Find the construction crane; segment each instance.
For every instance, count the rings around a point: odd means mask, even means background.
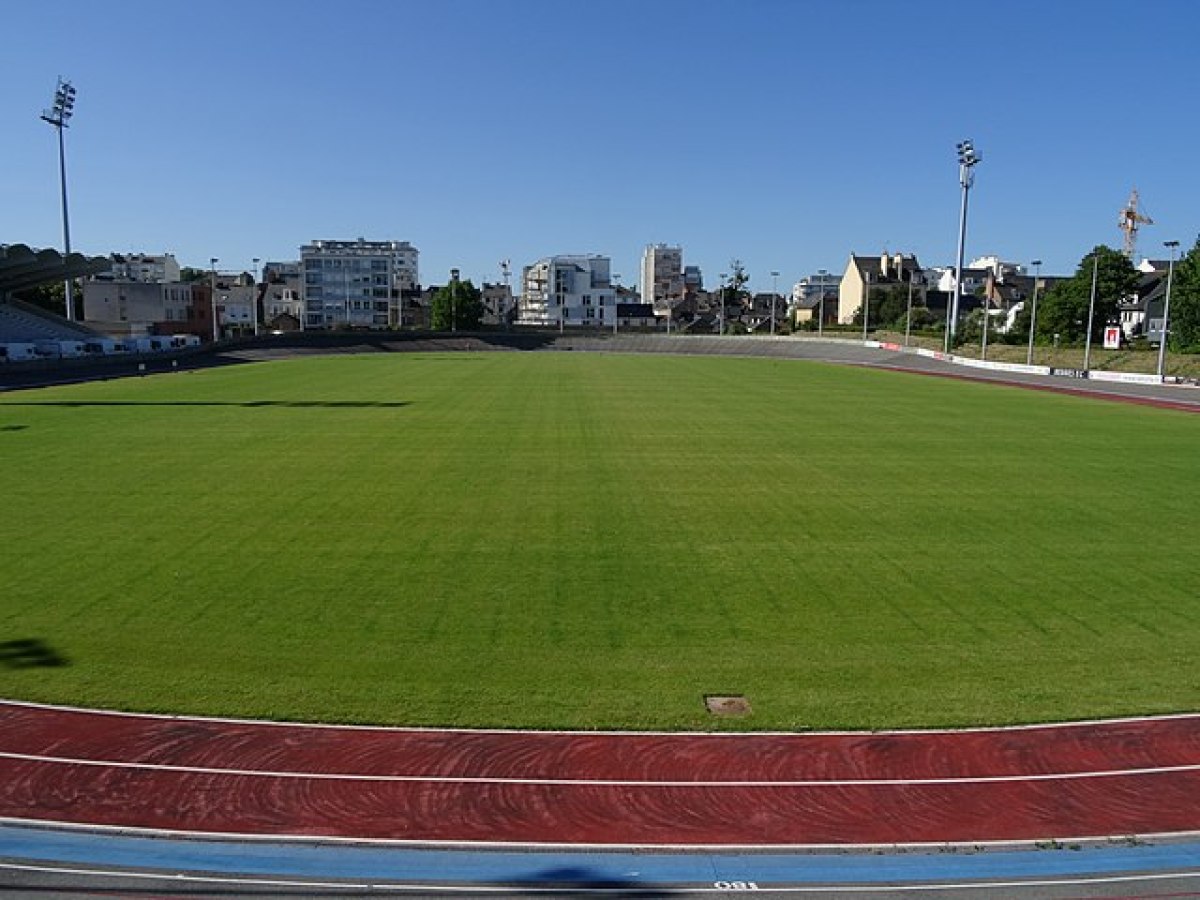
[[[1132,261],[1136,247],[1137,232],[1140,225],[1145,224],[1153,224],[1153,220],[1139,211],[1139,201],[1138,190],[1134,188],[1126,205],[1120,212],[1118,226],[1124,234],[1123,251],[1124,255]]]

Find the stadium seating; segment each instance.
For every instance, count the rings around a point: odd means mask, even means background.
[[[0,343],[17,342],[31,342],[53,340],[79,340],[96,336],[97,332],[92,329],[56,316],[37,307],[18,301],[0,302]]]

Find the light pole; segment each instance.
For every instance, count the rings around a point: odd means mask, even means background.
[[[771,305],[771,318],[770,333],[773,337],[776,332],[775,318],[776,314],[777,282],[780,273],[772,270],[771,274],[773,281],[773,285]]]
[[[864,273],[863,310],[863,341],[867,342],[868,332],[870,293],[871,273]]]
[[[1040,268],[1042,261],[1039,259],[1030,262],[1035,268],[1035,275],[1033,284],[1031,314],[1030,319],[1027,358],[1026,365],[1032,365],[1034,340],[1036,322],[1037,304],[1037,297],[1040,278]]]
[[[719,293],[719,334],[724,336],[725,326],[725,281],[727,277],[727,273],[720,273],[720,283],[721,285]]]
[[[1157,366],[1157,376],[1161,382],[1164,376],[1166,351],[1167,347],[1169,314],[1175,253],[1180,242],[1172,240],[1163,242],[1170,252],[1170,258],[1163,316],[1160,334],[1160,342]]]
[[[982,298],[982,311],[983,315],[981,353],[981,360],[986,360],[987,354],[988,332],[990,316],[990,299],[986,287]]]
[[[75,102],[76,90],[71,84],[60,77],[55,92],[52,107],[43,111],[41,118],[57,130],[59,151],[61,196],[64,242],[64,260],[71,252],[65,161],[65,145],[63,131],[68,126]],[[68,278],[64,280],[65,300],[65,316],[67,320],[74,320],[74,296],[72,280]]]
[[[213,342],[216,343],[219,339],[219,333],[217,316],[216,295],[216,265],[220,258],[210,258],[210,302],[212,317],[212,334]]]
[[[823,335],[824,304],[825,302],[825,277],[828,271],[823,269],[818,271],[820,285],[819,289],[820,293],[819,302],[818,325],[818,337]]]
[[[962,273],[965,242],[969,191],[973,184],[974,178],[973,168],[983,158],[976,151],[970,139],[961,142],[956,145],[960,169],[959,178],[962,189],[958,243],[956,261],[954,293],[947,330],[946,345],[946,352],[950,352],[957,330],[957,323],[962,287]]]
[[[1088,318],[1085,342],[1084,372],[1090,371],[1090,358],[1093,322],[1097,285],[1099,252],[1093,252],[1093,270],[1090,293]]]
[[[915,270],[909,271],[906,317],[906,325],[904,346],[908,347],[910,343],[911,331],[911,321],[914,281],[918,276]]]
[[[253,274],[251,298],[252,324],[252,333],[257,337],[258,331],[258,275],[260,258],[252,258],[253,270]]]
[[[614,296],[613,315],[613,323],[612,327],[614,336],[618,333],[618,319],[619,297],[619,282],[622,276],[618,274],[613,274],[610,279],[613,283]]]

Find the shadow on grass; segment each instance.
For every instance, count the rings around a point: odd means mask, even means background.
[[[0,666],[13,669],[67,666],[69,661],[40,638],[28,638],[10,641],[0,642]]]
[[[15,424],[13,425],[8,425],[0,426],[0,432],[15,432],[25,430],[29,428],[29,425],[19,424]]]
[[[345,409],[374,408],[401,408],[410,405],[409,401],[384,402],[374,401],[277,401],[267,400],[245,401],[150,401],[97,400],[93,401],[47,401],[7,403],[3,406],[79,408],[92,407],[230,407],[253,408],[316,408]]]

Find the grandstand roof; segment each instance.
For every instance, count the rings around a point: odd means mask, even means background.
[[[0,244],[0,300],[6,299],[9,294],[44,283],[81,277],[105,271],[111,268],[112,262],[109,257],[90,257],[77,253],[72,253],[65,256],[58,251],[51,249],[37,250],[23,244]]]

